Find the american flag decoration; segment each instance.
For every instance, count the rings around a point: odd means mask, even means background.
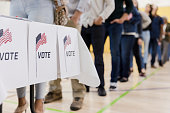
[[[46,36],[44,32],[41,36],[41,32],[36,38],[36,51],[39,49],[40,45],[46,44],[47,42]]]
[[[71,39],[69,35],[67,37],[66,35],[63,41],[64,41],[64,50],[65,50],[67,46],[71,44]]]
[[[10,42],[12,41],[12,34],[9,30],[9,27],[7,30],[6,29],[4,33],[2,28],[0,31],[0,47],[3,43],[7,44],[5,43]]]

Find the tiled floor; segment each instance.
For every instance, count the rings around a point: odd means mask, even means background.
[[[45,105],[46,109],[45,113],[71,113],[69,112],[76,113],[110,113],[170,113],[170,62],[169,62],[162,68],[154,69],[150,69],[150,67],[148,64],[147,76],[149,77],[145,80],[143,80],[144,78],[139,77],[137,70],[136,65],[134,67],[134,71],[130,78],[129,82],[127,83],[118,83],[118,89],[115,91],[110,92],[108,89],[109,87],[111,64],[110,54],[104,54],[105,66],[105,76],[107,95],[106,97],[99,97],[97,93],[97,89],[95,88],[90,88],[91,92],[86,94],[83,107],[82,109],[76,112],[72,111],[70,111],[70,105],[72,101],[72,93],[71,89],[70,80],[64,80],[62,81],[63,91],[63,99],[59,101]],[[9,95],[5,102],[4,101],[3,109],[3,113],[13,113],[13,112],[17,105],[17,103],[16,105],[17,99],[15,90],[11,90],[13,91],[9,91]],[[27,97],[29,101],[29,89],[27,92]],[[129,90],[132,86],[133,90]],[[28,109],[28,113],[31,111],[29,110]]]

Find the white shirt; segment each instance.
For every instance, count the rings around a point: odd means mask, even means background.
[[[80,21],[81,19],[81,24],[85,27],[87,28],[89,24],[90,27],[91,26],[93,25],[95,19],[100,16],[103,18],[103,22],[105,22],[105,21],[112,13],[115,9],[115,0],[91,0],[90,3],[91,6],[88,12],[87,12],[82,15]]]
[[[69,14],[68,16],[70,17],[73,16],[74,12],[77,10],[83,13],[89,10],[90,6],[90,0],[66,0],[64,1],[69,1],[69,3],[67,5],[68,10]]]

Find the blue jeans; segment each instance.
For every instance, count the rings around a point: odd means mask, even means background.
[[[121,44],[120,52],[121,50],[120,61],[120,77],[124,77],[128,78],[129,76],[130,62],[130,56],[133,50],[133,45],[135,38],[133,35],[122,35],[121,42],[120,46]]]
[[[131,52],[130,59],[130,68],[133,68],[133,54],[135,57],[138,68],[139,73],[141,73],[141,69],[145,68],[144,67],[143,59],[142,54],[142,46],[138,45],[138,38],[135,38],[134,41],[133,48]]]
[[[158,61],[161,61],[162,53],[161,49],[161,45],[158,45],[157,49],[158,57]]]
[[[148,58],[149,49],[150,35],[150,31],[149,30],[147,31],[143,31],[142,34],[144,42],[144,56],[143,60],[144,64],[147,64]]]
[[[105,33],[105,29],[104,25],[98,26],[94,25],[91,27],[87,27],[89,28],[82,27],[81,34],[88,48],[90,48],[91,43],[93,47],[93,50],[95,58],[95,66],[99,76],[100,80],[100,86],[98,87],[104,87],[105,84],[104,79],[104,64],[103,59],[104,43]]]
[[[51,0],[11,0],[10,11],[10,16],[16,16],[24,18],[28,18],[28,19],[33,21],[40,22],[44,23],[53,24],[53,17],[54,19],[53,12],[53,5]],[[44,98],[45,90],[45,83],[40,83],[35,85],[36,89],[36,99],[42,99]],[[26,87],[22,87],[24,88],[18,88],[17,90],[18,98],[21,98],[26,96]]]
[[[158,43],[156,38],[151,38],[150,43],[150,49],[152,57],[151,61],[151,65],[154,65],[157,53],[157,51]]]
[[[105,26],[110,38],[110,47],[111,51],[112,63],[111,80],[111,82],[117,82],[117,77],[119,76],[120,62],[120,44],[121,36],[123,25],[121,24],[113,23],[115,24],[106,23]]]

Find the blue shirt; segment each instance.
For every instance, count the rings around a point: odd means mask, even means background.
[[[157,17],[153,17],[151,25],[151,29],[150,34],[151,32],[151,38],[159,39],[160,37],[161,25],[163,25],[164,24],[163,19],[159,16],[155,16]]]

